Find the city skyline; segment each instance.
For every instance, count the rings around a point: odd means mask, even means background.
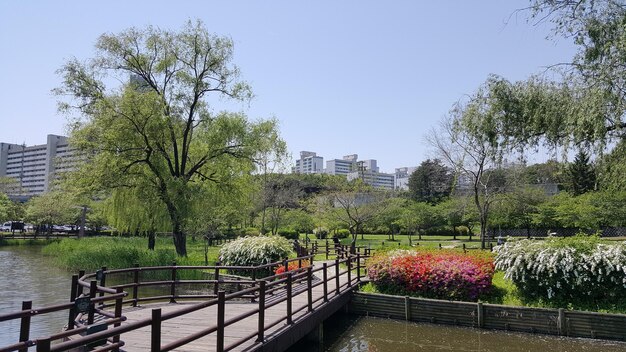
[[[4,109],[0,119],[0,141],[18,144],[37,145],[49,134],[66,135],[65,118],[56,113],[56,99],[49,91],[62,83],[54,71],[72,56],[82,60],[94,56],[94,42],[104,32],[115,33],[132,26],[142,27],[148,25],[177,29],[190,19],[202,19],[211,32],[231,37],[235,43],[234,61],[241,69],[243,78],[250,83],[257,97],[249,105],[218,103],[215,110],[226,109],[245,112],[252,119],[275,117],[280,121],[281,133],[295,162],[301,150],[312,150],[328,158],[354,153],[378,160],[380,169],[389,172],[398,167],[415,166],[432,155],[423,137],[450,109],[454,103],[472,93],[491,74],[497,74],[511,80],[519,80],[544,71],[546,66],[570,60],[574,52],[573,43],[563,39],[557,42],[545,39],[550,33],[550,23],[535,25],[526,21],[528,13],[515,11],[528,5],[527,1],[488,1],[471,4],[450,2],[424,3],[401,1],[392,5],[373,2],[318,2],[314,4],[299,4],[282,1],[267,3],[230,2],[226,4],[194,2],[185,7],[169,8],[167,2],[138,2],[129,4],[113,1],[106,7],[74,1],[57,4],[41,2],[1,2],[0,7],[0,36],[12,54],[2,56],[0,68],[5,83],[0,87],[0,101]]]

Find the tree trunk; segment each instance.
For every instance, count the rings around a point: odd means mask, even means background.
[[[148,233],[148,249],[152,251],[154,251],[155,247],[155,232],[152,230],[151,229]]]
[[[481,228],[480,233],[481,249],[485,249],[486,247],[487,226],[487,223],[481,217],[481,221],[480,228]]]
[[[173,238],[176,251],[178,256],[187,256],[186,241],[186,236],[183,232],[181,228],[181,224],[178,222],[174,222],[173,225]]]

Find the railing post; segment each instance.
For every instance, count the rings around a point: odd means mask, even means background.
[[[171,279],[170,296],[170,303],[176,303],[175,297],[176,295],[176,281],[177,277],[176,262],[173,262],[172,265]]]
[[[107,267],[106,266],[102,266],[100,270],[101,270],[101,274],[100,281],[99,285],[103,287],[106,286],[106,276],[105,272],[107,271]],[[100,297],[104,297],[105,293],[103,290],[99,295]],[[104,301],[103,300],[100,304],[100,306],[102,306],[104,305]]]
[[[302,267],[302,260],[300,257],[298,260],[298,269],[301,269]]]
[[[327,276],[328,278],[327,271],[327,263],[323,263],[323,300],[324,302],[328,302],[328,295]]]
[[[151,352],[160,352],[161,348],[161,308],[156,309],[152,309],[151,332]]]
[[[286,301],[287,313],[287,324],[289,325],[293,324],[292,315],[292,272],[287,272],[286,291],[287,297]]]
[[[352,266],[351,260],[352,262],[352,256],[350,255],[348,255],[347,262],[347,271],[348,285],[349,287],[352,286],[352,278],[351,274]]]
[[[215,295],[217,296],[219,289],[219,274],[220,270],[219,267],[216,267],[214,271],[214,277],[215,281],[213,290]]]
[[[77,297],[80,297],[83,293],[83,287],[82,285],[78,285],[77,290]],[[84,270],[80,270],[78,275],[79,279],[83,277],[85,275],[85,271]]]
[[[134,266],[133,277],[133,284],[134,282],[133,288],[132,299],[133,297],[133,302],[132,306],[135,307],[138,305],[138,301],[139,275],[139,265],[137,262]]]
[[[19,342],[29,341],[31,316],[29,315],[21,317],[20,328],[20,333]],[[32,305],[32,301],[22,301],[22,311],[27,310],[31,311]],[[19,350],[21,352],[25,352],[29,349],[26,347]]]
[[[48,336],[47,338],[39,339],[37,340],[36,351],[39,352],[49,352],[51,348],[51,340]]]
[[[219,291],[218,294],[217,318],[217,341],[216,346],[217,352],[224,352],[224,335],[225,325],[224,327],[225,319],[225,291]]]
[[[325,241],[325,259],[328,260],[329,258],[329,243],[327,238]]]
[[[252,282],[253,280],[252,286],[254,287],[256,284],[257,271],[257,267],[255,265],[252,270]],[[254,303],[255,299],[255,293],[253,292],[251,300],[252,303]]]
[[[122,314],[123,297],[118,297],[115,301],[115,307],[114,314],[115,318],[121,318]],[[120,341],[120,335],[117,335],[113,336],[113,342],[115,343]],[[119,287],[117,288],[116,289],[116,294],[121,294],[123,293],[123,289]],[[116,322],[118,323],[114,323],[114,327],[119,327],[121,324],[121,322]],[[116,348],[112,351],[116,352],[119,351],[119,348]]]
[[[265,325],[264,327],[265,313],[265,294],[266,296],[265,288],[266,282],[263,280],[259,280],[259,302],[258,325],[258,329],[257,342],[263,342],[264,338],[264,333]]]
[[[357,254],[357,282],[360,283],[361,281],[361,255],[359,254]]]
[[[289,263],[287,258],[286,257],[283,261],[284,271],[285,273],[289,271],[288,269],[288,265]]]
[[[92,301],[96,296],[97,290],[97,281],[95,280],[91,280],[90,283],[90,289],[89,296]],[[95,304],[92,302],[89,307],[88,318],[88,325],[89,325],[93,324],[94,320],[95,308]]]
[[[312,267],[310,266],[308,267],[307,268],[307,295],[308,301],[307,299],[308,307],[308,311],[311,312],[313,311],[313,307],[312,288],[313,290],[312,283]]]
[[[78,275],[72,275],[72,279],[70,297],[70,302],[74,302],[77,296],[78,282]],[[72,306],[69,310],[68,325],[67,323],[68,328],[66,329],[71,330],[75,327],[74,321],[76,316],[76,310],[74,306]]]
[[[339,275],[340,271],[339,264],[339,260],[337,257],[335,260],[335,278],[336,290],[336,294],[339,295],[340,291],[340,284]]]

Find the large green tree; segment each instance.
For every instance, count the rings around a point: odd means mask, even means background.
[[[584,150],[580,150],[576,156],[572,164],[569,165],[568,172],[571,190],[574,195],[579,195],[596,189],[596,174],[593,165],[590,163],[589,156]]]
[[[452,188],[453,178],[452,171],[438,159],[429,159],[422,162],[418,168],[410,175],[408,183],[409,193],[410,197],[416,201],[421,202],[427,202],[432,204],[436,204],[449,196]]]
[[[209,33],[201,22],[189,22],[179,31],[148,27],[143,29],[133,28],[114,34],[104,34],[96,41],[96,55],[85,63],[73,58],[60,69],[64,84],[55,91],[61,96],[70,98],[60,103],[61,110],[79,112],[72,124],[71,142],[89,159],[82,174],[103,189],[131,188],[146,188],[145,192],[151,192],[147,199],[157,199],[167,212],[177,253],[182,256],[186,255],[186,236],[183,229],[191,213],[193,201],[212,201],[203,191],[202,182],[227,184],[239,176],[253,171],[255,158],[274,146],[268,141],[278,141],[276,123],[272,121],[249,121],[242,113],[215,112],[213,104],[221,98],[245,101],[252,97],[248,85],[239,79],[239,69],[232,64],[233,46],[232,40]],[[122,84],[108,88],[105,84],[118,80]]]

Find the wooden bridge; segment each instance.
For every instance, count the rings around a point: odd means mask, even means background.
[[[0,315],[0,321],[20,319],[21,325],[18,343],[0,348],[0,352],[23,351],[35,346],[37,351],[95,350],[99,351],[283,351],[303,337],[319,328],[321,323],[348,303],[351,291],[361,279],[363,259],[370,254],[368,249],[349,255],[344,247],[331,248],[326,245],[324,262],[314,262],[315,254],[254,267],[220,266],[187,266],[141,267],[113,270],[102,269],[90,274],[80,273],[72,277],[72,291],[68,304],[33,309],[31,302],[24,302],[22,311]],[[67,327],[57,334],[30,339],[30,317],[65,310],[68,314]],[[274,270],[281,265],[290,270],[274,275]],[[145,290],[161,286],[161,292]],[[115,281],[115,285],[107,285],[107,281]]]

